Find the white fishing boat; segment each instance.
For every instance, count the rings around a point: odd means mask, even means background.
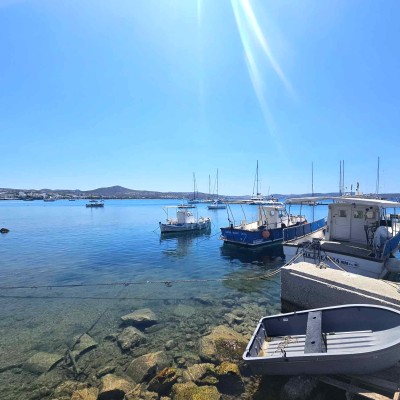
[[[400,260],[395,257],[398,252],[400,237],[399,214],[395,211],[400,209],[400,202],[389,201],[365,196],[341,196],[339,197],[314,197],[287,199],[286,204],[307,204],[312,206],[328,201],[328,216],[325,223],[325,219],[295,227],[284,229],[283,248],[287,262],[291,263],[305,261],[317,264],[323,264],[330,267],[373,278],[383,278],[390,272],[400,272]],[[394,210],[393,213],[387,210]]]
[[[175,206],[167,206],[163,208],[167,216],[165,223],[159,222],[159,226],[162,233],[175,232],[179,232],[198,231],[203,230],[210,229],[211,225],[211,219],[208,217],[195,217],[192,211],[188,211],[187,207]],[[176,218],[169,218],[169,210],[174,209],[176,210]]]
[[[86,203],[86,208],[104,208],[104,204],[103,200],[100,200],[92,199],[88,201],[90,202],[88,203]]]

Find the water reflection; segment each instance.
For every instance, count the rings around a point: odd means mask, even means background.
[[[189,232],[180,232],[162,233],[160,236],[160,243],[166,246],[162,253],[168,256],[183,257],[187,255],[192,245],[201,241],[210,239],[211,234],[210,230],[201,230],[203,231]]]
[[[274,245],[256,249],[250,249],[225,243],[220,249],[222,257],[228,260],[232,263],[240,263],[240,268],[225,274],[224,278],[229,279],[224,282],[224,286],[230,289],[234,289],[242,293],[259,293],[265,296],[265,293],[271,289],[271,284],[274,288],[273,290],[279,290],[279,274],[273,275],[271,273],[283,265],[283,248],[281,244]]]
[[[249,264],[268,265],[278,263],[282,261],[284,257],[283,247],[282,244],[275,244],[258,248],[253,249],[239,246],[227,243],[224,243],[222,247],[220,248],[222,257],[230,261],[239,261],[245,264]]]

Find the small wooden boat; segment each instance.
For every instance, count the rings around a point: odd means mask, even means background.
[[[167,206],[163,208],[166,213],[167,217],[165,223],[159,222],[159,226],[162,233],[171,233],[207,230],[211,229],[211,219],[208,217],[195,217],[192,212],[187,210],[188,207],[184,206]],[[169,218],[168,209],[176,209],[176,218]]]
[[[243,358],[255,374],[278,375],[322,374],[365,374],[389,368],[400,360],[400,312],[387,307],[362,304],[356,304],[323,308],[265,317],[261,319],[244,353]]]

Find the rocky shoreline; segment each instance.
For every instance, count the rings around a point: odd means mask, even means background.
[[[17,375],[30,374],[34,379],[32,385],[26,388],[26,399],[33,400],[45,399],[60,400],[141,400],[182,400],[251,399],[255,398],[274,399],[280,393],[280,399],[307,399],[317,386],[315,378],[284,380],[272,379],[266,391],[262,378],[253,376],[242,360],[242,355],[255,326],[254,321],[260,314],[262,306],[248,303],[237,309],[233,300],[225,299],[221,324],[212,326],[205,313],[196,316],[196,308],[190,305],[178,304],[172,310],[173,318],[169,318],[167,322],[149,308],[136,309],[122,316],[117,330],[96,341],[88,332],[73,338],[64,354],[50,353],[38,351],[22,364],[9,366],[6,372]],[[212,304],[208,298],[196,298],[197,302],[206,307]],[[276,382],[282,382],[277,389]]]

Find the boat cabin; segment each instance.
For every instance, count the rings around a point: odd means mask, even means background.
[[[326,235],[326,240],[339,241],[347,241],[357,243],[370,245],[375,231],[379,226],[382,219],[384,220],[386,225],[391,227],[391,221],[385,218],[381,215],[381,211],[378,205],[370,204],[368,205],[356,203],[333,203],[328,205],[328,227]]]
[[[184,208],[185,209],[178,208],[176,213],[177,219],[177,223],[180,224],[195,223],[196,221],[194,216],[192,212]]]

